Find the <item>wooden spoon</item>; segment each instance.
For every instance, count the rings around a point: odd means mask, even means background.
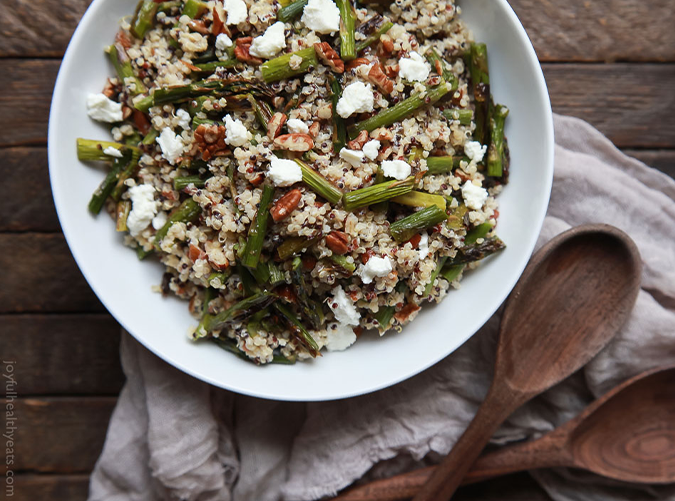
[[[647,371],[621,384],[592,403],[579,415],[555,430],[536,440],[502,448],[479,458],[463,480],[462,485],[520,471],[551,467],[573,467],[587,470],[603,476],[629,482],[654,484],[675,483],[675,366]],[[337,498],[341,501],[398,501],[412,498],[435,471],[433,466],[379,481],[349,490]]]
[[[466,431],[416,496],[413,501],[448,501],[480,453],[498,427],[512,412],[538,394],[564,379],[587,363],[604,347],[626,320],[635,302],[640,284],[641,262],[637,246],[624,232],[607,225],[588,225],[572,229],[551,240],[533,258],[507,301],[501,323],[494,378],[485,400]]]

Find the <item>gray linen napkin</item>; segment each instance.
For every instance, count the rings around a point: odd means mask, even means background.
[[[267,401],[228,393],[187,376],[158,359],[126,334],[120,350],[127,381],[113,415],[104,449],[91,478],[90,500],[152,501],[161,499],[242,501],[309,500],[330,495],[364,476],[377,479],[429,463],[448,452],[469,422],[485,394],[491,377],[499,313],[455,353],[425,372],[391,388],[368,395],[340,401],[307,404]],[[555,116],[555,175],[550,205],[538,246],[572,226],[603,221],[621,228],[636,241],[645,264],[641,291],[630,320],[608,347],[584,369],[519,410],[501,428],[492,441],[499,444],[540,436],[577,414],[585,405],[618,383],[646,369],[675,362],[675,181],[623,154],[596,130],[579,119]],[[534,476],[556,501],[675,499],[675,487],[630,486],[582,472],[561,469],[535,472]]]

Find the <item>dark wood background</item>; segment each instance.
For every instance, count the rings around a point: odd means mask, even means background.
[[[93,294],[74,263],[59,226],[49,186],[47,162],[47,125],[52,89],[65,48],[89,0],[15,0],[4,2],[0,14],[0,351],[2,360],[14,360],[18,388],[14,500],[44,499],[77,501],[86,499],[88,476],[102,447],[108,420],[124,380],[118,358],[120,328]],[[602,131],[623,151],[675,177],[675,0],[514,0],[510,1],[527,30],[542,63],[555,112],[584,118]],[[549,499],[525,473],[462,490],[459,498],[467,500]]]

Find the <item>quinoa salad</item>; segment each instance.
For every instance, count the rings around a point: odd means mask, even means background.
[[[112,140],[77,139],[78,159],[106,164],[107,174],[88,205],[91,213],[109,212],[125,242],[142,259],[160,260],[166,271],[156,291],[184,298],[195,321],[188,333],[193,340],[208,340],[256,364],[293,363],[350,347],[364,331],[391,332],[414,320],[425,303],[439,303],[479,261],[505,247],[495,233],[499,214],[496,198],[509,179],[509,150],[503,131],[508,109],[491,98],[487,46],[474,40],[453,0],[407,0],[370,4],[341,0],[166,0],[141,0],[135,12],[121,20],[115,40],[104,50],[115,71],[100,92],[86,96],[87,112],[92,119],[110,124]]]

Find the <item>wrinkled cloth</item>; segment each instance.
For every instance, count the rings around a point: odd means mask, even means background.
[[[500,311],[476,335],[440,363],[407,381],[375,393],[339,401],[312,403],[275,402],[237,395],[199,381],[166,364],[125,334],[120,352],[127,379],[112,417],[104,449],[91,478],[89,500],[149,501],[170,499],[236,501],[312,500],[331,495],[360,479],[388,476],[432,463],[448,452],[473,417],[491,381]],[[602,134],[580,119],[555,116],[555,170],[551,201],[537,247],[568,228],[587,223],[609,223],[628,233],[637,244],[644,262],[641,291],[629,320],[611,343],[585,368],[521,408],[508,419],[493,438],[495,445],[536,438],[573,417],[594,399],[626,379],[651,368],[675,362],[675,180],[621,153]],[[557,469],[531,473],[555,501],[592,500],[675,500],[675,486],[642,486],[620,483],[577,470]]]

